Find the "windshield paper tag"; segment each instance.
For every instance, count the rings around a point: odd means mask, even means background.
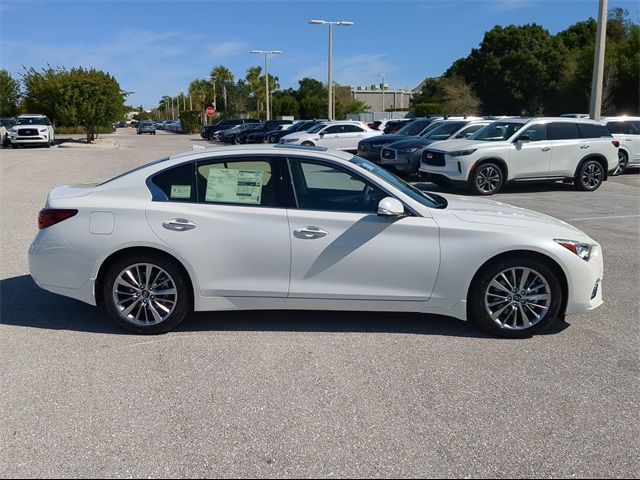
[[[182,199],[187,199],[191,197],[191,185],[171,185],[171,198]]]
[[[227,169],[220,169],[210,168],[208,176],[207,187],[204,201],[213,202],[250,204],[260,205],[261,201],[263,171],[254,171]]]

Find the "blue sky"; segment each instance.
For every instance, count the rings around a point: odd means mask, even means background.
[[[309,76],[326,81],[327,27],[308,25],[307,21],[314,18],[355,21],[355,26],[336,28],[334,36],[334,79],[342,85],[368,85],[379,82],[378,73],[385,73],[387,82],[394,88],[413,88],[426,76],[439,76],[455,59],[465,56],[481,42],[484,32],[496,25],[540,23],[553,34],[577,21],[597,16],[597,0],[424,0],[420,1],[382,0],[213,1],[138,0],[134,1],[63,0],[0,0],[0,65],[15,74],[22,72],[22,65],[38,67],[46,65],[95,67],[112,73],[126,91],[134,92],[127,103],[153,108],[162,95],[184,92],[192,79],[206,77],[214,65],[225,64],[238,77],[244,77],[247,67],[262,63],[262,57],[247,53],[253,49],[281,49],[285,54],[270,60],[270,72],[278,76],[282,87],[296,87],[299,79]],[[609,0],[609,7],[623,6],[637,19],[640,8],[637,0]]]

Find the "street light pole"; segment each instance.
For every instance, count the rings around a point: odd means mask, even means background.
[[[333,33],[333,25],[344,26],[350,26],[354,24],[354,22],[346,21],[311,20],[307,23],[315,25],[329,25],[328,50],[328,80],[327,84],[328,92],[328,120],[333,120],[335,115],[334,108],[333,90],[332,59]]]
[[[285,52],[278,50],[269,50],[271,51],[263,50],[253,50],[249,53],[256,54],[264,54],[265,78],[265,91],[266,97],[265,101],[266,109],[266,121],[270,120],[270,102],[269,85],[268,62],[268,54],[277,55]]]
[[[590,119],[599,120],[601,115],[602,98],[603,90],[604,63],[606,38],[607,16],[607,8],[608,0],[599,0],[599,6],[597,30],[596,43],[594,58],[594,63],[590,104]]]
[[[384,116],[385,110],[385,74],[378,74],[378,76],[382,77],[382,112]]]

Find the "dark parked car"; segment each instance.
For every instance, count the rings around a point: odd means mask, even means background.
[[[203,125],[201,129],[201,137],[204,139],[211,140],[213,133],[223,130],[226,130],[238,125],[241,125],[249,123],[259,123],[259,120],[255,119],[249,119],[229,118],[227,119],[223,119],[219,121],[212,125]]]
[[[391,134],[395,133],[403,127],[409,123],[413,121],[413,119],[399,119],[395,120],[392,120],[387,123],[384,128],[383,131],[384,134]]]
[[[301,121],[296,123],[288,129],[284,130],[280,130],[274,131],[267,133],[266,138],[266,143],[278,143],[281,138],[291,133],[298,132],[306,131],[316,125],[322,122],[320,120],[310,120],[306,121]]]
[[[215,135],[220,142],[234,144],[238,143],[237,138],[238,134],[245,130],[251,129],[256,127],[259,123],[248,123],[246,124],[237,125],[228,129],[214,132],[210,135]]]
[[[439,119],[439,117],[431,117],[427,118],[417,118],[410,122],[400,129],[394,134],[376,136],[361,141],[358,145],[357,155],[361,157],[376,163],[380,163],[380,154],[383,147],[396,141],[405,139],[411,136],[417,136],[424,132],[433,122]]]
[[[254,133],[263,132],[269,132],[274,130],[278,125],[289,124],[294,123],[290,120],[270,120],[268,121],[264,121],[260,123],[254,127],[250,129],[245,130],[239,133],[237,139],[237,143],[246,143],[247,136]]]
[[[140,121],[137,127],[137,134],[148,133],[154,135],[156,134],[156,131],[155,122],[151,121]]]
[[[463,139],[492,122],[489,120],[452,120],[450,121],[438,121],[431,124],[431,128],[418,137],[409,137],[392,143],[382,148],[380,164],[385,167],[394,169],[399,173],[410,175],[418,172],[420,164],[422,150],[427,146],[435,142],[450,139]]]

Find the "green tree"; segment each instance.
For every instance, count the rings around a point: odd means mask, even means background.
[[[461,77],[454,76],[452,77],[445,77],[440,80],[439,91],[437,97],[438,102],[441,106],[441,113],[445,115],[463,115],[470,116],[480,114],[480,101],[470,85],[465,82]]]
[[[227,67],[220,65],[211,69],[210,78],[211,82],[214,87],[214,102],[216,102],[216,98],[217,86],[220,86],[223,94],[224,110],[226,111],[228,106],[227,99],[227,90],[228,86],[234,82],[234,77],[231,71]],[[217,108],[217,102],[216,105]]]
[[[25,90],[23,104],[27,112],[41,113],[49,117],[52,122],[63,121],[56,101],[59,100],[58,94],[60,90],[60,80],[63,74],[67,74],[65,70],[59,67],[54,68],[49,66],[38,71],[32,67],[25,70],[22,76],[22,80]],[[71,126],[74,124],[67,124]]]
[[[57,88],[56,95],[56,110],[60,116],[67,123],[84,127],[88,142],[93,141],[94,137],[97,132],[98,127],[107,125],[125,114],[124,102],[126,93],[122,91],[119,84],[115,78],[107,73],[93,69],[74,68],[69,71],[59,71],[56,84]]]
[[[4,69],[0,69],[0,116],[5,117],[13,117],[19,112],[20,90],[20,86],[18,81],[14,79],[8,71]]]
[[[354,113],[363,113],[368,110],[368,106],[363,102],[359,100],[353,99],[337,99],[335,105],[335,115],[336,119],[345,119],[347,114]]]
[[[486,33],[480,47],[473,50],[468,57],[456,61],[446,73],[447,77],[460,76],[469,84],[473,85],[487,113],[494,114],[543,114],[555,96],[559,83],[562,79],[564,62],[567,55],[567,49],[561,41],[539,25],[528,24],[523,26],[512,25],[505,27],[497,26]]]

